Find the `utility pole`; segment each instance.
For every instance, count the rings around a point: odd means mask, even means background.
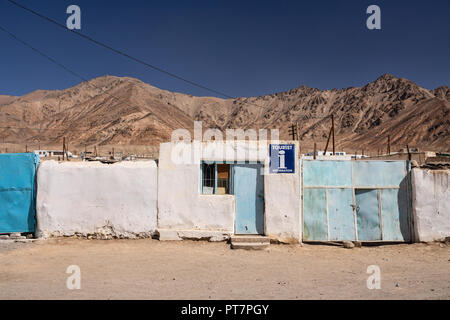
[[[297,126],[296,126],[293,124],[292,124],[289,129],[289,133],[292,137],[292,140],[296,140],[297,132]]]
[[[67,140],[65,148],[67,160],[70,161],[68,153],[69,151],[69,144],[68,140]]]
[[[296,124],[296,128],[297,140],[300,141],[300,136],[299,125],[297,121]]]
[[[335,155],[335,135],[334,120],[334,116],[333,114],[331,115],[332,119],[331,117],[332,121],[332,133],[333,137],[332,141],[333,147],[333,155]]]
[[[314,161],[316,158],[316,142],[314,142],[314,146],[313,157]]]
[[[388,135],[387,150],[387,154],[390,155],[390,135]]]
[[[63,137],[63,155],[62,158],[64,162],[65,159],[65,137]]]
[[[332,114],[332,126],[331,126],[329,134],[327,140],[324,152],[323,153],[324,157],[326,154],[327,150],[330,140],[332,134],[333,136],[333,156],[335,152],[334,139],[334,117]]]
[[[408,145],[406,145],[406,147],[408,155],[408,160],[411,160],[411,155],[410,150]]]
[[[332,132],[332,128],[331,127],[327,140],[326,145],[324,150],[323,155],[326,155],[327,150],[331,136]]]

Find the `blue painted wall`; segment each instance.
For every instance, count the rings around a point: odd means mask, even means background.
[[[24,153],[22,154],[0,154],[0,233],[23,232],[34,232],[36,221],[35,217],[36,189],[36,171],[40,158],[33,153]]]

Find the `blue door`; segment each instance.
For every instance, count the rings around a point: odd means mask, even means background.
[[[314,241],[324,241],[328,240],[327,208],[326,207],[326,189],[318,189],[312,188],[310,189],[305,189],[303,197],[304,201],[304,211],[309,213],[304,216],[304,222],[303,235],[305,240]]]
[[[233,167],[233,180],[235,199],[235,208],[236,212],[235,231],[236,234],[264,234],[264,181],[262,171],[261,173],[262,165],[260,164],[235,164]]]
[[[35,174],[39,159],[34,153],[26,153],[24,154],[0,154],[0,233],[25,232],[34,232],[35,228]]]
[[[409,226],[407,207],[408,205],[406,192],[406,188],[402,188],[398,189],[384,189],[380,190],[381,210],[382,238],[383,240],[387,239],[391,241],[410,241],[410,233],[408,227]]]
[[[355,189],[356,206],[357,220],[358,240],[363,241],[368,241],[381,240],[381,234],[379,214],[378,195],[378,189]]]
[[[351,240],[355,239],[355,231],[353,207],[352,208],[353,200],[353,196],[352,189],[346,188],[331,188],[327,190],[327,199],[329,219],[329,239],[333,241],[347,240]]]

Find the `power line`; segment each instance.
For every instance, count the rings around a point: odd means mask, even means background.
[[[153,69],[157,71],[200,88],[219,95],[229,98],[233,99],[235,98],[227,94],[211,88],[205,86],[196,82],[192,81],[168,71],[130,55],[120,50],[114,48],[91,37],[81,33],[74,30],[69,29],[64,25],[25,6],[12,0],[7,0],[12,4],[33,14],[67,31],[69,31],[95,44],[125,57],[138,63]]]
[[[44,15],[17,2],[13,0],[6,0],[14,5],[55,25],[67,31],[69,31],[93,43],[125,57],[133,61],[180,80],[195,86],[230,99],[238,99],[227,94],[222,92],[205,86],[193,81],[187,79],[165,70],[142,60],[124,52],[120,50],[114,48],[102,42],[91,37],[81,33],[75,30],[68,29],[66,25],[60,23],[55,20]],[[266,108],[257,104],[247,101],[243,101],[244,104],[251,105],[265,110]],[[84,78],[80,77],[84,81],[89,81]],[[316,118],[318,119],[323,117],[309,117],[312,118]],[[73,71],[68,71],[73,74]]]
[[[21,43],[32,50],[36,52],[50,61],[55,64],[62,68],[76,77],[81,79],[86,82],[89,81],[77,73],[73,71],[64,65],[60,63],[54,59],[28,43],[17,37],[17,36],[6,29],[4,27],[0,26],[0,30],[1,30],[17,41]]]
[[[86,82],[86,84],[95,88],[101,91],[101,93],[105,93],[103,89],[98,87],[79,74],[69,68],[35,47],[23,40],[18,37],[17,36],[0,25],[0,30],[4,32],[10,36],[10,37],[24,45],[63,69],[81,80]],[[63,131],[67,130],[72,131],[85,132],[87,131],[82,129],[64,128],[59,129],[53,128],[44,128],[22,127],[4,126],[0,126],[0,129],[34,130],[40,131]],[[108,95],[116,100],[120,101],[120,99],[109,93]],[[138,128],[134,130],[139,130]]]
[[[116,53],[125,57],[133,61],[160,72],[177,79],[183,81],[192,85],[211,92],[225,97],[231,99],[236,99],[236,98],[220,91],[210,88],[198,83],[177,75],[140,59],[130,55],[120,50],[114,48],[102,42],[75,30],[68,29],[66,25],[60,23],[55,20],[44,15],[17,2],[13,0],[6,0],[14,5],[55,25],[65,30],[73,33],[97,45]],[[248,101],[242,102],[249,105],[255,106],[259,108],[266,109],[265,107],[256,104]]]
[[[76,72],[72,70],[68,67],[64,65],[45,53],[20,38],[2,26],[0,24],[0,30],[4,32],[10,36],[10,37],[24,45],[50,61],[51,62],[85,82],[86,82],[86,84],[99,90],[103,93],[105,92],[102,88],[98,87],[94,84],[92,83],[84,77]],[[116,100],[120,101],[121,100],[113,95],[112,93],[107,94],[111,97],[116,99]]]
[[[6,33],[12,38],[30,49],[37,53],[64,70],[85,82],[89,85],[99,90],[103,93],[105,92],[103,89],[98,87],[92,83],[84,77],[58,61],[50,56],[17,36],[2,26],[0,26],[0,30]],[[87,129],[61,128],[60,129],[54,128],[47,128],[25,127],[1,126],[0,125],[0,129],[35,130],[40,131],[63,131],[68,130],[76,132],[85,132]],[[260,108],[264,108],[264,107],[245,101],[242,103],[256,106]],[[121,100],[112,94],[108,93],[109,96],[119,101]],[[323,119],[323,117],[309,117],[307,118]],[[146,129],[138,129],[136,128],[133,130],[137,131],[141,130],[146,132]],[[115,130],[120,130],[120,127]]]
[[[1,30],[10,36],[10,37],[24,45],[50,61],[51,62],[60,67],[71,74],[85,82],[89,85],[101,91],[101,93],[106,92],[102,88],[98,87],[90,81],[78,73],[74,71],[65,65],[59,62],[55,59],[50,56],[17,36],[2,26],[0,26],[0,30]],[[264,107],[247,101],[243,101],[244,104],[252,105],[261,108],[265,109]],[[310,119],[322,119],[326,117],[316,117],[305,114]],[[108,93],[109,96],[114,98],[117,100],[121,100],[112,94]],[[24,127],[19,129],[25,129]],[[54,129],[57,130],[59,129]]]

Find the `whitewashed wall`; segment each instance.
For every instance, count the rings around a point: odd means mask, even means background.
[[[450,237],[450,190],[449,186],[450,178],[450,170],[428,170],[417,168],[412,168],[413,213],[415,224],[416,241],[422,241],[426,242],[430,241],[441,240],[446,237]]]
[[[201,154],[194,158],[193,150],[194,144],[176,143],[169,142],[160,145],[158,169],[158,229],[161,240],[179,240],[187,233],[188,237],[212,237],[217,231],[225,236],[219,240],[227,238],[234,228],[234,197],[230,195],[200,195],[200,168]],[[177,159],[181,159],[185,157],[186,161],[179,164]],[[215,156],[209,155],[210,160]],[[181,157],[175,159],[177,154]]]
[[[111,237],[149,237],[156,231],[157,211],[157,169],[155,161],[129,162],[123,162],[111,165],[94,162],[69,162],[59,163],[55,161],[44,161],[39,166],[37,176],[38,189],[37,196],[37,235],[41,237],[80,235],[94,235],[106,238]]]
[[[266,235],[275,240],[286,243],[296,243],[301,242],[302,237],[301,214],[301,197],[300,172],[298,155],[299,149],[298,142],[295,145],[295,173],[289,174],[285,173],[281,174],[270,174],[268,169],[269,165],[268,159],[266,162],[265,189],[265,231]]]
[[[268,154],[268,145],[266,141],[260,143],[251,141],[239,141],[234,142],[180,143],[164,143],[160,145],[158,176],[158,229],[161,239],[168,240],[176,240],[184,238],[208,238],[212,240],[222,240],[234,233],[235,213],[235,202],[234,195],[200,195],[200,160],[223,161],[242,161],[247,160],[264,162],[266,169],[264,180],[265,198],[265,234],[274,239],[284,242],[297,242],[301,240],[300,225],[300,190],[298,161],[296,161],[296,174],[268,174],[269,159]],[[183,156],[187,163],[177,163]],[[296,160],[298,156],[298,145],[296,145]]]

